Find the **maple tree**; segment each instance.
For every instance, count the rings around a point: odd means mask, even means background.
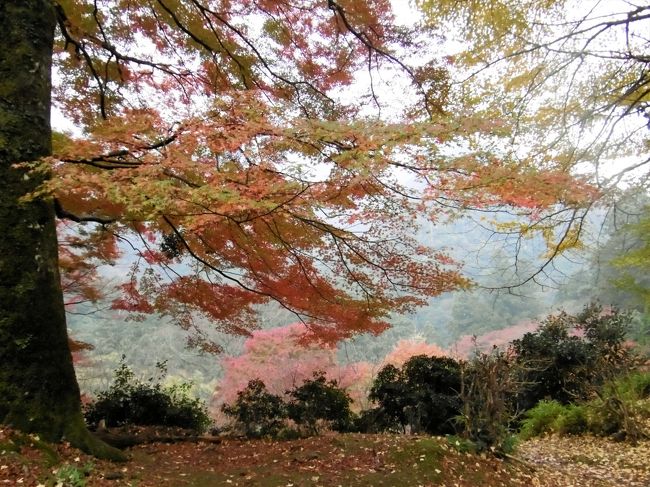
[[[335,346],[314,342],[304,342],[309,330],[301,323],[294,323],[282,327],[253,331],[250,337],[245,340],[243,351],[237,356],[224,356],[219,363],[223,369],[223,376],[214,392],[211,404],[213,416],[218,416],[217,412],[223,404],[232,404],[237,398],[238,393],[243,390],[251,380],[262,379],[269,393],[279,396],[285,396],[288,391],[299,386],[306,380],[311,379],[315,372],[324,372],[328,379],[336,380],[340,386],[350,392],[357,410],[364,403],[371,378],[371,364],[360,362],[342,366],[337,359]]]
[[[532,321],[525,321],[497,330],[493,330],[480,335],[463,335],[449,347],[452,355],[456,358],[465,359],[470,358],[479,351],[486,352],[494,347],[503,348],[515,339],[519,339],[526,333],[534,332],[539,326],[538,322]]]
[[[467,44],[454,58],[454,62],[463,67],[458,82],[467,82],[463,95],[483,103],[486,111],[499,110],[499,118],[519,123],[512,142],[521,146],[531,144],[525,155],[539,158],[541,162],[571,166],[585,161],[595,165],[594,175],[601,187],[610,187],[628,176],[630,171],[647,166],[648,71],[647,67],[648,40],[645,35],[650,19],[650,9],[647,5],[616,0],[605,4],[597,1],[577,2],[570,0],[524,1],[496,0],[458,4],[452,1],[418,0],[419,5],[433,28],[451,21],[458,28],[456,32]],[[618,166],[609,171],[603,166],[613,158],[618,159]],[[631,156],[631,162],[622,159]]]
[[[418,355],[425,355],[431,357],[443,357],[449,354],[437,345],[428,343],[420,337],[414,337],[412,338],[400,339],[382,361],[382,366],[390,364],[396,367],[401,367],[411,358]]]
[[[559,203],[578,205],[592,200],[593,189],[561,168],[537,168],[467,148],[466,140],[500,135],[499,123],[447,110],[448,78],[444,64],[436,59],[409,64],[409,54],[420,51],[411,32],[394,24],[388,0],[221,1],[11,0],[0,3],[0,174],[5,189],[0,193],[0,253],[2,369],[0,373],[0,420],[50,440],[64,438],[98,455],[118,456],[88,434],[81,419],[79,396],[67,342],[59,263],[83,299],[96,299],[90,280],[74,278],[93,275],[83,259],[111,260],[127,246],[138,256],[113,306],[133,312],[168,314],[193,333],[193,343],[206,350],[214,347],[193,321],[202,313],[221,331],[246,335],[255,322],[255,305],[272,300],[305,322],[312,337],[331,343],[359,332],[385,330],[388,312],[406,312],[433,296],[468,284],[445,253],[420,246],[411,237],[417,213],[425,210],[434,220],[445,215],[446,199],[482,207],[522,205],[536,212]],[[48,117],[52,103],[76,124],[81,135],[52,134]],[[378,88],[382,73],[393,79],[402,99],[389,120],[381,113],[389,104]],[[76,233],[64,233],[63,240],[77,240],[72,251],[57,253],[56,218],[79,224]],[[520,198],[518,188],[533,186],[540,189]],[[52,89],[50,67],[58,74]]]
[[[500,140],[504,151],[514,153],[523,164],[577,170],[588,176],[599,190],[598,201],[609,206],[619,197],[619,183],[640,185],[647,191],[649,154],[648,122],[650,101],[648,61],[649,43],[646,33],[650,24],[650,8],[646,2],[549,0],[540,1],[498,0],[457,2],[453,0],[417,0],[429,29],[459,43],[452,60],[456,67],[454,80],[456,101],[465,106],[470,103],[486,116],[496,118],[512,129],[508,141]],[[568,204],[559,213],[542,215],[523,226],[516,216],[496,230],[504,237],[519,240],[530,235],[529,230],[546,228],[546,236],[552,236],[546,261],[534,271],[520,278],[514,287],[531,280],[543,281],[544,275],[552,272],[552,262],[557,253],[572,247],[581,248],[586,227],[585,220],[592,205],[575,206]]]

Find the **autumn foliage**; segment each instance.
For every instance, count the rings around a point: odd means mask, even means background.
[[[478,336],[465,335],[460,337],[450,348],[452,356],[464,359],[471,357],[475,352],[479,351],[488,352],[492,347],[507,348],[511,341],[521,338],[524,334],[534,332],[539,327],[539,323],[532,321],[527,321],[497,330],[490,331]]]
[[[221,360],[223,377],[213,396],[212,405],[213,412],[217,413],[220,405],[233,403],[237,397],[238,392],[244,390],[251,380],[262,379],[269,394],[284,396],[290,390],[303,384],[305,380],[310,380],[315,372],[322,372],[330,379],[336,380],[341,387],[349,390],[356,405],[364,404],[367,393],[366,387],[371,378],[371,364],[359,363],[342,366],[337,360],[335,347],[331,345],[303,341],[309,330],[299,322],[282,327],[256,331],[244,342],[244,349],[238,357],[226,356]]]
[[[267,393],[287,398],[287,392],[302,385],[306,380],[311,380],[315,373],[323,373],[327,380],[335,380],[338,386],[345,390],[353,401],[350,406],[353,411],[357,412],[370,406],[368,399],[373,380],[380,369],[389,364],[400,367],[412,357],[418,355],[442,357],[447,354],[436,344],[429,344],[418,338],[404,339],[397,342],[393,348],[379,363],[357,362],[344,363],[337,355],[336,346],[306,340],[309,335],[308,327],[300,323],[294,323],[286,326],[256,331],[245,341],[242,352],[236,356],[222,356],[220,363],[223,374],[210,402],[213,416],[220,417],[220,409],[223,404],[231,404],[237,399],[239,392],[245,389],[251,380],[263,380]]]
[[[447,352],[437,345],[428,343],[420,338],[412,338],[408,339],[402,339],[397,342],[392,350],[386,356],[381,363],[384,366],[389,364],[397,367],[401,367],[412,357],[419,355],[425,355],[431,357],[441,357],[448,356]]]
[[[433,296],[469,285],[443,250],[422,247],[412,237],[419,213],[438,221],[466,207],[518,206],[535,210],[528,215],[535,221],[556,203],[579,205],[594,198],[589,186],[558,170],[532,169],[515,164],[505,155],[448,151],[476,137],[505,135],[499,123],[445,110],[449,89],[446,61],[436,55],[410,66],[409,55],[419,51],[414,32],[395,25],[389,1],[220,2],[167,0],[143,5],[136,2],[64,0],[55,2],[58,24],[54,69],[61,74],[54,91],[54,105],[79,127],[81,135],[55,134],[53,155],[37,168],[51,170],[54,177],[30,197],[55,196],[58,216],[71,222],[97,224],[92,230],[62,231],[62,240],[83,237],[100,245],[96,254],[85,256],[92,245],[69,251],[62,247],[64,281],[77,283],[70,293],[94,301],[101,290],[93,290],[87,256],[101,263],[113,263],[119,250],[138,256],[113,306],[136,313],[163,313],[194,333],[193,343],[204,350],[219,350],[196,325],[200,315],[224,332],[246,335],[255,321],[255,305],[273,300],[307,324],[312,339],[333,343],[361,332],[379,333],[388,326],[387,314],[409,311]],[[396,85],[379,88],[379,76],[389,72]],[[390,99],[400,92],[400,107]]]
[[[333,344],[360,334],[386,331],[394,314],[407,314],[433,297],[472,285],[447,249],[424,246],[415,238],[421,223],[452,221],[470,210],[499,215],[484,225],[512,238],[543,238],[547,267],[558,254],[581,246],[583,218],[600,194],[587,180],[576,176],[561,144],[540,156],[521,153],[511,140],[518,132],[509,117],[513,105],[478,111],[481,89],[454,92],[453,63],[436,35],[423,25],[408,28],[395,21],[390,0],[149,0],[6,0],[0,3],[0,72],[4,74],[0,89],[0,171],[5,184],[0,199],[3,240],[1,332],[5,361],[0,382],[0,421],[53,441],[65,440],[104,458],[123,459],[123,455],[90,435],[83,423],[63,309],[110,299],[112,309],[170,318],[190,334],[189,343],[208,353],[223,351],[216,338],[224,333],[248,337],[260,327],[258,312],[270,303],[291,314],[304,330],[284,337],[304,346],[324,347],[311,366],[324,365],[323,383],[363,382],[371,365],[337,367]],[[102,289],[100,265],[128,264],[129,268],[110,289]],[[60,113],[71,125],[70,132],[52,131],[50,112]],[[622,98],[644,89],[645,75]],[[429,2],[414,2],[431,21]],[[291,371],[291,358],[279,355],[296,379],[303,371]],[[641,95],[628,109],[642,110]]]

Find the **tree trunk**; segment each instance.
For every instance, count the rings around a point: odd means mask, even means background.
[[[47,176],[29,174],[25,169],[13,167],[14,163],[36,160],[51,153],[50,103],[52,50],[56,20],[52,2],[45,0],[1,0],[0,5],[0,147],[0,294],[0,422],[27,432],[37,433],[43,440],[54,441],[67,440],[76,446],[98,456],[116,459],[123,458],[123,454],[91,436],[86,429],[81,412],[79,390],[68,345],[63,299],[58,268],[58,254],[53,201],[41,198],[26,202],[20,200],[35,190]]]

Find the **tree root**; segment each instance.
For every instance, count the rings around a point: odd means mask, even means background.
[[[119,462],[127,461],[128,457],[125,453],[99,436],[90,432],[86,427],[82,420],[75,422],[67,428],[64,439],[70,442],[72,446],[81,450],[100,459],[104,459]]]
[[[216,444],[221,443],[221,439],[213,436],[208,436],[192,434],[161,434],[154,430],[148,430],[144,429],[136,432],[129,431],[122,428],[98,428],[94,435],[105,443],[114,447],[122,449],[131,447],[142,444],[155,443],[203,442]]]

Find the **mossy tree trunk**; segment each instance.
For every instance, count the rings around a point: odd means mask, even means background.
[[[117,459],[123,455],[90,435],[84,425],[80,404],[80,396],[68,343],[63,298],[60,282],[54,208],[52,202],[44,199],[22,203],[21,198],[33,192],[47,176],[35,177],[23,169],[14,167],[15,163],[36,160],[51,153],[50,103],[52,50],[56,20],[53,5],[49,0],[1,0],[0,5],[0,329],[0,421],[24,431],[36,433],[43,439],[54,442],[64,439],[81,448],[99,456]]]

